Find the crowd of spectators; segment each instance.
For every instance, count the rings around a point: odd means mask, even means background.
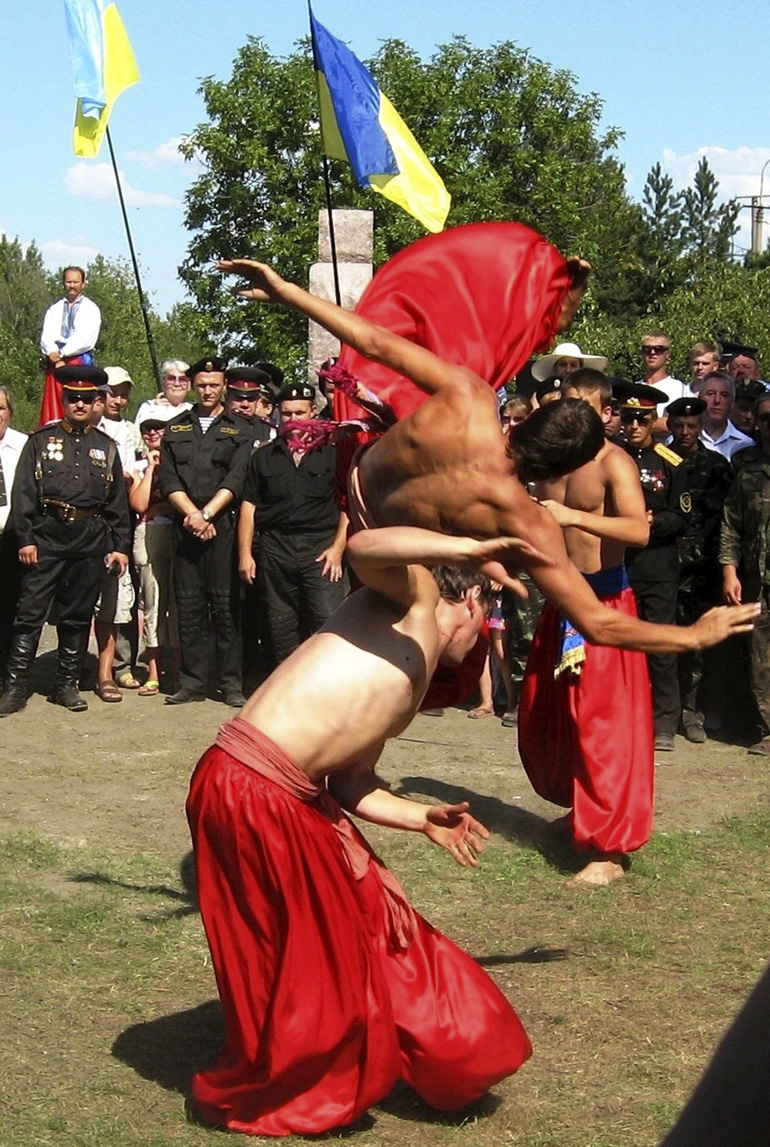
[[[4,679],[0,716],[23,709],[39,634],[46,619],[60,626],[60,661],[70,639],[70,664],[50,699],[75,711],[87,707],[79,687],[83,669],[85,611],[99,650],[94,692],[106,704],[120,703],[125,688],[178,705],[214,697],[235,708],[243,704],[244,693],[324,623],[350,589],[343,556],[348,520],[338,496],[338,446],[316,430],[334,417],[334,372],[323,371],[320,387],[285,383],[274,364],[232,368],[215,356],[191,365],[173,359],[162,364],[160,392],[126,419],[135,384],[124,368],[47,364],[61,388],[64,416],[28,437],[11,428],[12,396],[0,387],[0,656]],[[650,658],[657,750],[671,750],[678,731],[697,744],[713,734],[741,737],[756,725],[754,752],[770,754],[770,549],[770,385],[764,382],[752,347],[699,341],[691,349],[689,380],[670,375],[671,339],[655,329],[641,339],[642,385],[653,388],[653,404],[637,410],[624,403],[621,379],[602,415],[607,436],[636,459],[652,531],[645,551],[629,551],[628,566],[643,618],[688,624],[715,603],[761,600],[762,614],[750,640],[736,639],[706,656]],[[500,715],[505,726],[515,726],[521,680],[542,601],[530,581],[526,600],[501,590],[489,618],[489,654],[470,718]],[[532,365],[530,375],[501,392],[501,432],[506,434],[542,403],[560,400],[563,381],[577,368],[606,369],[607,359],[565,342]],[[85,538],[78,593],[71,586],[76,533]],[[85,456],[94,474],[86,492],[79,469]],[[30,612],[28,587],[34,582],[35,606]],[[93,572],[93,546],[99,550],[99,570]],[[69,561],[59,561],[66,537]],[[80,438],[92,449],[81,455]]]

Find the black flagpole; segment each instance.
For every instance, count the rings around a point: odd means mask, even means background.
[[[319,111],[319,128],[321,133],[323,172],[330,241],[330,247],[332,262],[336,302],[338,306],[342,306],[337,258],[329,173],[328,158],[323,148],[323,129],[321,121],[321,106],[318,76],[319,71],[315,37],[313,32],[311,0],[308,0],[308,8],[314,68]]]
[[[122,213],[136,284],[147,343],[157,386],[160,390],[161,381],[155,346],[150,325],[148,311],[148,305],[142,289],[140,274],[128,218],[109,127],[107,126],[106,135]]]

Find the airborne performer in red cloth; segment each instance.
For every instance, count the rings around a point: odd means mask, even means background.
[[[217,269],[242,276],[252,285],[235,289],[242,297],[290,306],[318,322],[363,358],[388,371],[392,383],[379,383],[367,372],[360,381],[403,416],[378,439],[364,446],[354,459],[349,478],[349,512],[362,527],[409,525],[462,536],[517,538],[518,544],[506,560],[507,569],[527,568],[541,592],[590,642],[654,652],[704,648],[750,626],[756,610],[722,607],[707,612],[690,628],[646,623],[603,606],[567,555],[561,531],[552,515],[530,498],[526,483],[557,478],[589,462],[605,444],[602,420],[581,400],[565,400],[542,407],[517,428],[507,441],[501,433],[494,390],[474,369],[442,359],[437,353],[373,322],[362,313],[347,311],[286,281],[270,267],[249,259],[221,260]],[[471,362],[481,364],[489,380],[501,382],[532,351],[570,323],[584,291],[590,267],[578,258],[567,261],[537,233],[514,223],[472,225],[428,237],[400,253],[375,276],[370,291],[384,278],[395,297],[403,293],[402,311],[412,314],[417,338],[429,342],[458,340],[466,320],[476,333],[464,343]],[[432,287],[422,310],[412,291],[427,266]],[[439,298],[442,264],[453,309],[443,311]],[[479,284],[477,298],[469,275],[474,251],[482,251],[475,274]],[[527,321],[537,324],[537,334],[524,327]],[[391,274],[391,264],[399,264],[399,275]]]
[[[529,1039],[509,1003],[481,967],[414,912],[396,879],[374,855],[341,808],[373,823],[424,833],[462,865],[475,865],[489,832],[468,814],[467,804],[431,806],[395,796],[381,786],[374,769],[386,740],[410,724],[437,663],[459,664],[477,639],[491,591],[489,580],[475,570],[488,559],[502,559],[515,545],[515,538],[481,542],[406,528],[363,531],[349,543],[348,557],[363,586],[256,691],[238,717],[225,724],[193,775],[187,806],[195,853],[198,898],[222,1001],[227,1039],[218,1064],[193,1078],[193,1102],[204,1122],[256,1135],[316,1134],[354,1122],[403,1077],[428,1104],[445,1111],[462,1108],[519,1067],[531,1054]],[[320,709],[307,702],[321,689],[326,699]]]

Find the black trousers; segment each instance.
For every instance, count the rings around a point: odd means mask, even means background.
[[[679,726],[681,710],[678,675],[677,657],[675,653],[648,654],[648,659],[653,699],[654,728],[656,735],[666,733],[675,734]],[[640,617],[646,621],[671,625],[676,621],[678,580],[636,581],[632,577],[631,582],[636,598]]]
[[[201,542],[182,528],[181,524],[175,524],[175,546],[173,575],[178,614],[181,660],[180,686],[198,694],[206,694],[209,677],[208,659],[209,619],[213,623],[217,669],[213,685],[225,693],[240,692],[242,687],[241,644],[238,622],[238,589],[235,565],[234,525],[228,513],[216,520],[217,535],[209,542]]]
[[[0,669],[5,664],[11,644],[14,620],[21,590],[21,565],[18,559],[18,544],[15,532],[9,522],[0,538]]]
[[[275,663],[281,663],[308,637],[319,629],[341,604],[347,593],[347,578],[334,583],[321,576],[322,563],[317,562],[317,557],[333,543],[337,528],[327,533],[281,535],[277,533],[260,534],[258,557],[258,583],[263,636],[267,636]]]

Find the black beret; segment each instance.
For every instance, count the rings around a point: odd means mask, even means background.
[[[198,373],[211,372],[215,372],[224,373],[227,367],[227,360],[219,357],[209,356],[200,359],[188,368],[186,374],[192,381]]]
[[[108,375],[103,369],[94,366],[80,365],[67,365],[57,369],[54,374],[55,378],[66,390],[87,392],[98,391],[106,391],[108,387]]]
[[[619,400],[622,407],[636,410],[643,409],[652,409],[659,404],[668,402],[668,395],[663,391],[651,386],[641,383],[635,383],[622,380],[613,384],[613,397]]]
[[[301,400],[312,401],[315,397],[315,390],[310,384],[304,383],[302,384],[291,384],[282,388],[278,394],[276,400],[278,404],[287,401],[292,401]]]
[[[544,397],[552,393],[560,393],[564,385],[564,380],[555,376],[551,376],[539,384],[535,391],[535,397],[540,404]]]
[[[673,417],[696,416],[700,416],[704,414],[708,406],[705,401],[696,397],[682,397],[670,403],[666,409],[666,414]]]

